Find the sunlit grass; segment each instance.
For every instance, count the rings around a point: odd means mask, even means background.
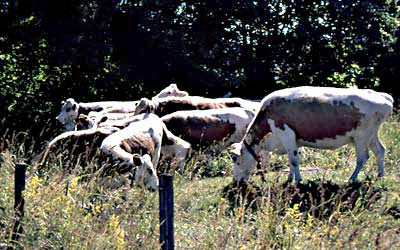
[[[258,193],[252,207],[242,202],[235,206],[223,193],[224,188],[232,183],[232,165],[226,152],[216,159],[207,157],[201,161],[191,160],[185,171],[174,176],[175,226],[175,249],[396,249],[400,248],[400,157],[399,153],[400,135],[400,125],[394,118],[382,125],[380,134],[387,151],[386,158],[385,175],[384,179],[376,179],[377,170],[373,154],[360,175],[360,187],[348,197],[344,189],[349,188],[348,179],[354,169],[355,161],[354,148],[348,146],[332,151],[305,149],[300,162],[300,168],[305,183],[303,187],[318,193],[296,193],[294,186],[284,186],[287,175],[287,157],[274,155],[265,170],[266,182],[262,182],[258,176],[252,176],[251,183]],[[13,246],[29,249],[159,249],[158,193],[124,185],[116,188],[107,188],[95,170],[91,171],[97,167],[95,162],[88,164],[82,162],[66,170],[63,163],[54,158],[46,170],[28,169],[25,192],[25,215],[23,219],[23,234],[19,237],[17,246],[12,244],[11,237],[14,219],[13,200],[14,186],[14,162],[33,159],[31,147],[12,144],[10,148],[1,154],[0,177],[0,247]],[[340,188],[337,195],[328,192],[331,187]],[[344,191],[343,197],[339,197],[339,191]],[[330,195],[323,197],[322,190]],[[319,203],[312,204],[318,198]]]

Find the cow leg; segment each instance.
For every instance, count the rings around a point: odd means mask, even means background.
[[[369,147],[374,154],[376,158],[378,167],[378,177],[382,177],[384,174],[384,162],[385,148],[384,146],[379,139],[378,135],[376,134],[372,139]]]
[[[368,159],[369,157],[368,147],[366,146],[370,143],[367,143],[363,140],[359,141],[356,141],[355,143],[356,151],[356,155],[357,163],[354,171],[350,178],[351,182],[355,182],[360,171]]]
[[[294,176],[297,183],[301,183],[301,175],[299,169],[299,158],[298,149],[296,141],[296,135],[294,131],[289,127],[285,124],[284,129],[276,128],[274,122],[271,122],[270,126],[273,133],[275,133],[279,139],[283,147],[288,155],[290,167],[288,178],[289,183],[293,180],[293,176]]]
[[[157,169],[161,153],[161,146],[163,134],[163,132],[161,129],[160,132],[156,132],[152,129],[150,129],[150,134],[152,139],[153,139],[155,146],[154,154],[152,159],[152,163],[155,169]]]
[[[290,168],[288,179],[288,181],[292,181],[294,175],[296,182],[299,183],[301,182],[301,175],[299,169],[299,157],[297,151],[298,151],[297,147],[293,147],[295,148],[289,149],[288,156],[289,156]]]

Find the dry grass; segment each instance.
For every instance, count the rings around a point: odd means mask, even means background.
[[[345,147],[335,151],[320,151],[307,149],[301,161],[304,183],[298,186],[285,183],[287,157],[273,156],[270,167],[265,171],[266,182],[262,182],[258,176],[253,176],[250,181],[239,185],[232,184],[231,165],[228,154],[223,154],[217,159],[199,162],[192,160],[184,172],[174,176],[175,224],[175,249],[400,249],[400,154],[400,124],[393,118],[382,127],[381,136],[387,150],[385,179],[375,180],[377,170],[372,156],[360,175],[360,183],[352,185],[347,182],[355,162],[353,148]],[[0,177],[0,249],[10,246],[22,249],[159,249],[158,193],[147,191],[135,186],[130,189],[123,185],[113,189],[105,187],[98,176],[96,161],[89,163],[80,160],[67,170],[64,162],[53,157],[45,169],[28,169],[25,194],[25,216],[22,221],[23,233],[15,244],[10,239],[15,219],[13,207],[14,161],[34,159],[32,155],[34,143],[22,146],[16,142],[1,154]]]

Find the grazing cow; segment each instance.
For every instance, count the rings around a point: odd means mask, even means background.
[[[248,109],[255,112],[259,109],[260,103],[255,101],[251,101],[239,98],[218,98],[214,99],[197,96],[188,96],[184,97],[176,97],[158,98],[154,98],[150,100],[146,98],[142,98],[136,108],[135,114],[146,113],[153,113],[161,117],[168,114],[172,113],[176,111],[187,110],[198,110],[215,109],[231,107],[240,107]]]
[[[190,144],[175,136],[169,131],[159,117],[153,114],[142,114],[143,119],[135,122],[130,123],[127,127],[116,132],[105,138],[102,143],[101,148],[102,152],[113,157],[112,158],[120,162],[119,167],[121,168],[126,167],[131,170],[135,180],[138,184],[150,189],[156,190],[158,187],[157,169],[161,153],[174,158],[178,161],[182,161],[190,151]]]
[[[357,163],[350,181],[356,181],[358,174],[369,157],[369,148],[373,152],[377,160],[379,178],[384,175],[384,159],[385,149],[378,137],[378,131],[381,124],[391,114],[393,106],[393,99],[390,95],[372,90],[304,86],[276,91],[266,96],[262,101],[261,108],[253,120],[241,142],[233,145],[232,149],[234,165],[234,180],[238,181],[249,178],[253,168],[259,161],[260,152],[266,151],[281,154],[288,154],[290,166],[288,181],[292,180],[294,175],[296,181],[300,183],[301,177],[298,165],[299,160],[298,147],[304,146],[322,149],[334,149],[350,143],[355,144]]]
[[[177,111],[173,113],[163,116],[161,119],[172,133],[190,143],[193,149],[210,149],[210,147],[217,152],[220,152],[228,146],[235,142],[239,142],[244,135],[247,127],[253,118],[254,116],[254,112],[238,107],[229,108],[202,110]]]

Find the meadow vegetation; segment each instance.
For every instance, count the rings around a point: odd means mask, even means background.
[[[38,168],[34,163],[40,159],[44,145],[60,132],[54,118],[59,110],[60,101],[72,97],[81,102],[108,100],[138,100],[143,97],[150,97],[172,82],[191,94],[214,98],[228,94],[248,99],[261,99],[274,90],[302,85],[369,88],[392,94],[398,109],[400,93],[396,87],[400,72],[400,1],[119,1],[96,0],[19,1],[0,0],[0,248],[35,249],[159,249],[158,193],[124,185],[116,186],[99,174],[104,167],[97,159],[71,158],[71,149],[58,148],[59,153],[51,155],[44,166]],[[232,164],[226,151],[216,159],[206,156],[190,159],[185,170],[175,174],[175,249],[400,249],[400,145],[399,114],[383,124],[380,133],[386,148],[386,176],[378,181],[373,155],[360,174],[358,183],[350,186],[348,179],[354,169],[355,157],[353,147],[344,147],[335,151],[305,150],[300,167],[304,181],[299,187],[285,183],[287,172],[287,156],[273,156],[265,171],[265,182],[256,174],[248,182],[232,183]],[[14,171],[16,162],[28,163],[25,197],[25,215],[22,221],[23,231],[17,241],[11,240],[15,221],[14,204]]]
[[[287,171],[287,157],[274,155],[265,170],[266,181],[262,182],[258,175],[253,175],[249,182],[238,186],[232,183],[232,165],[227,151],[215,159],[201,160],[190,159],[184,172],[174,174],[175,226],[175,249],[400,249],[400,239],[400,125],[396,115],[381,126],[380,135],[387,149],[384,179],[376,179],[377,172],[373,154],[360,174],[359,183],[349,184],[348,179],[354,169],[355,155],[352,147],[346,147],[333,151],[305,149],[300,166],[304,181],[300,186],[285,183]],[[77,161],[73,167],[66,168],[65,163],[54,157],[45,168],[33,168],[31,163],[27,171],[26,189],[23,193],[25,200],[25,215],[22,221],[23,231],[16,243],[11,240],[14,221],[14,163],[37,157],[31,147],[36,144],[29,141],[29,133],[18,135],[28,139],[11,141],[8,149],[1,153],[0,178],[0,249],[10,246],[21,249],[159,249],[158,193],[148,191],[136,186],[128,187],[124,185],[112,188],[104,186],[97,170],[96,162]],[[235,188],[242,188],[243,196],[236,195]],[[18,144],[25,142],[31,146]]]

